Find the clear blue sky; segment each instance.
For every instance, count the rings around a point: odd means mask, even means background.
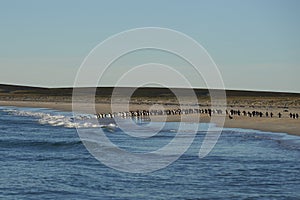
[[[0,82],[4,83],[46,86],[72,86],[78,68],[85,57],[97,44],[113,34],[132,28],[152,26],[170,28],[187,34],[203,45],[210,54],[220,69],[226,88],[233,89],[288,91],[300,92],[299,78],[300,74],[300,0],[255,0],[241,1],[237,0],[201,1],[197,0],[191,1],[162,0],[140,1],[97,1],[53,0],[49,1],[31,0],[0,0]]]

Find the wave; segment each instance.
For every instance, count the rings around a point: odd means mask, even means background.
[[[38,112],[28,111],[13,109],[7,109],[2,111],[6,112],[11,115],[19,116],[23,116],[36,118],[39,124],[54,126],[61,126],[67,128],[97,128],[106,126],[108,125],[102,125],[98,123],[96,116],[92,115],[85,114],[73,116],[72,116],[70,112],[70,115],[65,115],[58,113],[58,114],[43,112]]]
[[[292,135],[285,133],[272,132],[268,132],[250,129],[232,128],[224,128],[224,133],[230,134],[234,134],[234,135],[238,134],[244,138],[248,140],[274,141],[275,142],[280,146],[292,150],[300,150],[300,137],[297,135]]]
[[[28,147],[33,148],[37,147],[38,148],[49,148],[53,147],[54,148],[60,147],[64,148],[69,147],[73,147],[79,145],[80,145],[83,143],[79,140],[66,141],[44,140],[8,140],[10,141],[4,140],[0,140],[1,147],[4,148],[10,148],[15,147],[20,148],[24,148]]]

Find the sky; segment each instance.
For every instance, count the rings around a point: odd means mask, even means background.
[[[194,0],[188,1],[168,0],[154,0],[150,1],[132,0],[121,1],[63,0],[42,1],[38,0],[0,0],[0,83],[52,87],[64,87],[73,85],[77,72],[84,59],[95,46],[109,37],[120,32],[130,29],[144,27],[160,27],[172,29],[183,33],[191,37],[204,47],[217,65],[221,73],[226,89],[235,89],[273,91],[300,92],[299,76],[300,72],[300,1],[296,0],[225,0],[216,0],[206,1]],[[158,55],[154,53],[159,61],[164,54]],[[187,67],[183,63],[181,68]]]

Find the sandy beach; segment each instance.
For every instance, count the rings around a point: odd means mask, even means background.
[[[233,115],[231,120],[227,114],[224,127],[233,128],[255,129],[256,130],[275,132],[286,133],[300,136],[300,118],[296,119],[290,118],[289,113],[300,113],[299,107],[295,106],[289,109],[285,107],[275,106],[266,108],[262,108],[261,106],[251,104],[247,106],[243,105],[241,106],[236,101],[234,106],[230,100],[227,110],[231,110],[231,109],[243,111],[249,111],[256,110],[266,113],[264,112],[274,113],[273,118],[264,116],[262,117],[257,116],[255,117]],[[46,101],[4,101],[0,101],[0,106],[32,107],[47,108],[65,111],[72,111],[72,102]],[[111,112],[111,103],[96,103],[95,105],[97,113],[107,113]],[[164,120],[171,121],[181,121],[181,115],[169,115],[166,120],[164,116],[152,116],[150,120],[156,121],[160,121]],[[130,104],[130,110],[134,111],[137,110],[149,109],[152,105],[140,103],[138,104]],[[200,114],[199,122],[210,122],[210,118],[208,114]],[[166,109],[175,109],[179,106],[169,105],[161,105]],[[85,108],[89,105],[82,103],[82,111],[84,114]],[[281,118],[278,117],[278,113],[282,114]]]
[[[290,114],[300,114],[300,94],[296,93],[262,92],[252,91],[226,91],[227,99],[226,105],[218,105],[223,109],[225,115],[225,109],[227,110],[224,127],[235,128],[241,128],[284,133],[300,135],[300,119],[291,118]],[[21,86],[5,85],[0,85],[0,106],[36,107],[41,108],[46,108],[65,111],[72,111],[72,88],[42,88]],[[177,99],[169,89],[153,88],[139,88],[131,97],[129,104],[129,111],[146,110],[156,109],[167,110],[178,109],[179,107]],[[92,104],[85,102],[85,92],[90,90],[87,88],[83,88],[83,101],[79,103],[79,112],[91,114],[100,113],[108,113],[112,112],[111,105],[111,95],[114,88],[98,88],[95,97],[95,110],[89,112],[87,108]],[[211,108],[209,93],[207,89],[195,89],[194,91],[198,99],[198,108],[202,110]],[[169,121],[181,121],[181,115],[168,115],[166,119],[165,116],[151,116],[151,120],[158,121],[166,120]],[[201,113],[197,121],[202,122],[210,122],[211,119],[208,113]],[[126,111],[126,106],[122,101],[122,97],[120,94],[119,98],[121,103],[113,104],[119,111]],[[263,116],[251,116],[252,111],[261,112]],[[195,105],[187,105],[187,108],[197,108]],[[233,114],[229,111],[239,111],[239,114],[235,113]],[[191,116],[194,122],[196,117]],[[190,98],[187,96],[187,104]],[[270,113],[274,113],[271,118]],[[221,117],[214,114],[215,117]],[[267,112],[269,116],[265,116]],[[186,89],[179,89],[185,91]],[[127,91],[125,87],[124,91]],[[184,120],[189,121],[189,119]]]

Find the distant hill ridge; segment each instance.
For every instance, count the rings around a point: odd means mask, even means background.
[[[74,88],[50,88],[42,87],[26,86],[16,85],[0,84],[0,95],[26,94],[56,96],[71,96]],[[300,97],[300,93],[275,92],[269,91],[256,91],[234,90],[226,90],[226,95],[230,97],[231,95],[236,97],[241,96],[270,97]],[[174,96],[170,89],[166,88],[152,88],[148,87],[146,88],[139,88],[135,91],[133,96],[139,97],[145,97],[166,96]],[[114,88],[112,87],[97,87],[97,96],[110,96]],[[208,96],[209,94],[208,89],[193,89],[197,96]],[[182,92],[191,90],[192,89],[175,88],[171,90],[173,90]],[[81,92],[88,91],[92,88],[85,87],[87,88],[77,88],[83,91]],[[128,87],[125,87],[121,89],[128,89]]]

